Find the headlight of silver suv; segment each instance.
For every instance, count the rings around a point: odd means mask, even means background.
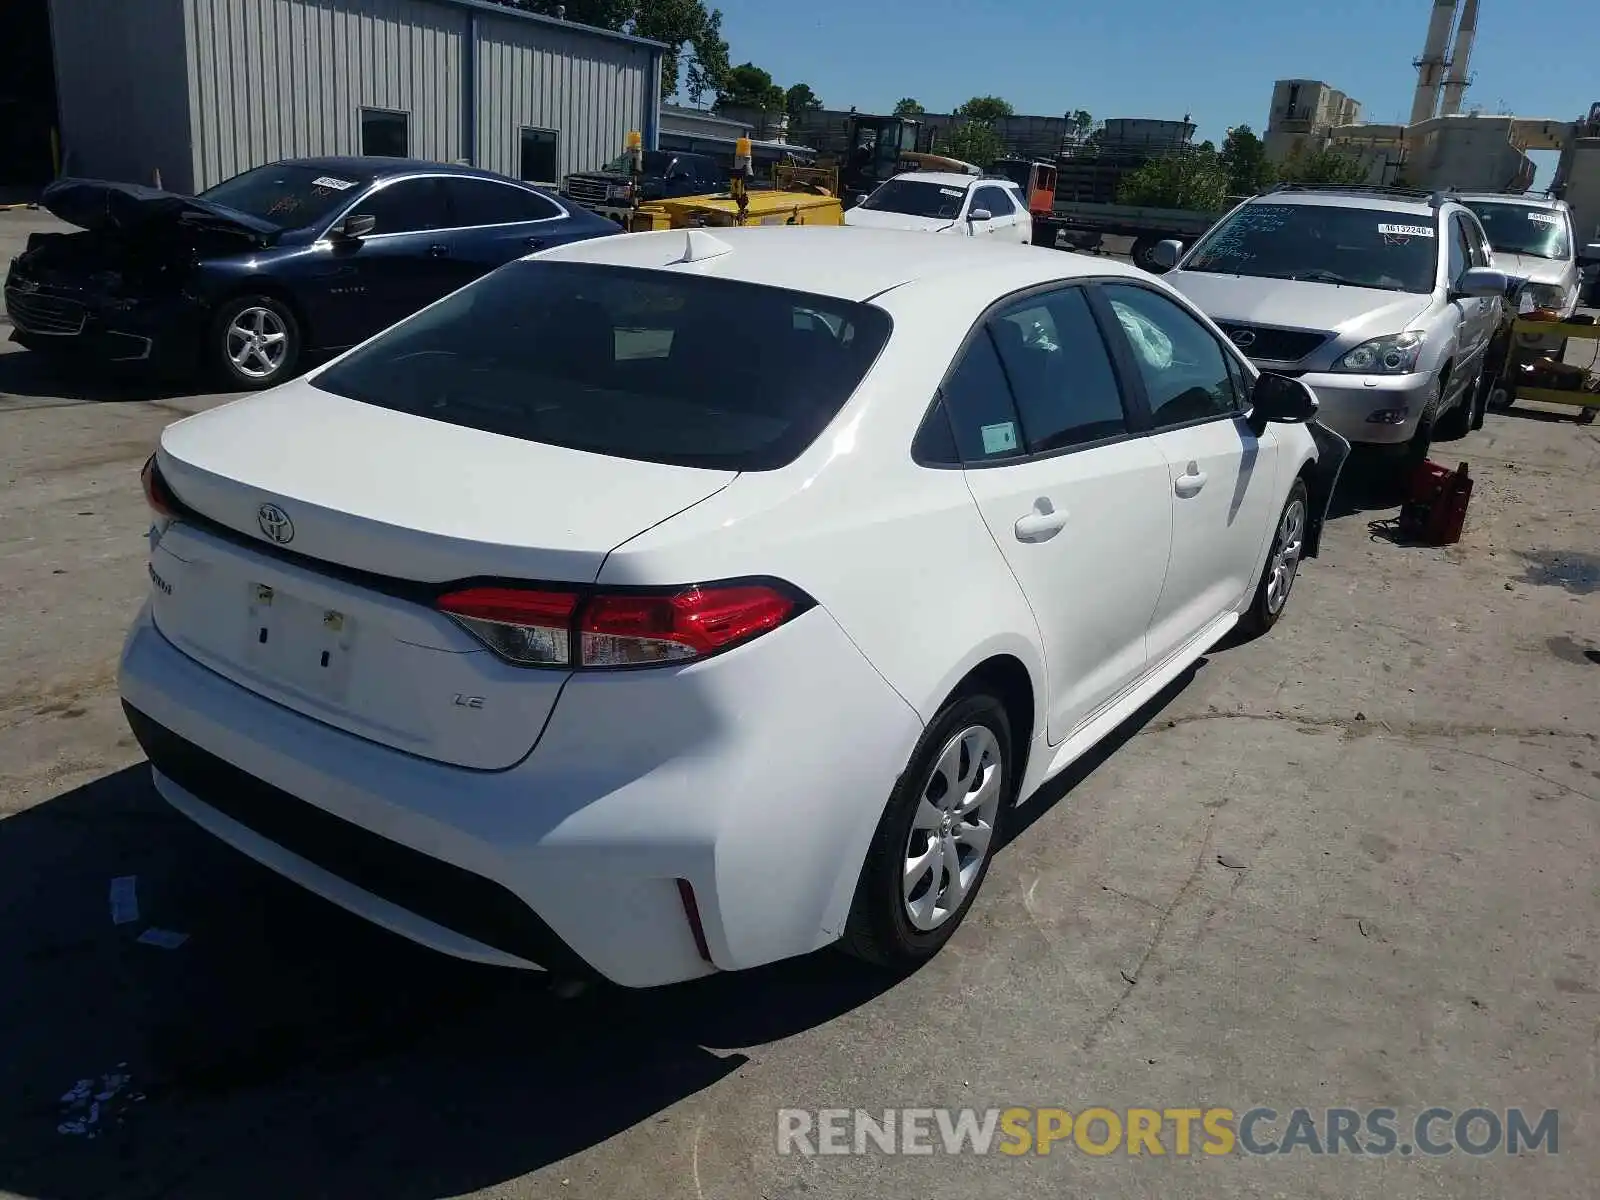
[[[1424,334],[1419,331],[1407,331],[1402,333],[1374,339],[1355,347],[1340,358],[1334,365],[1333,371],[1366,374],[1406,374],[1415,370],[1424,342]]]
[[[1531,308],[1543,308],[1564,311],[1568,300],[1567,289],[1559,285],[1530,283],[1521,288],[1519,299],[1527,301]]]

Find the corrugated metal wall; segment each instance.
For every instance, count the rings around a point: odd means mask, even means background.
[[[519,173],[521,127],[526,126],[558,130],[560,174],[595,168],[621,153],[628,130],[648,131],[647,107],[655,109],[653,54],[647,46],[599,38],[536,23],[479,12],[477,165],[513,176]]]
[[[194,127],[194,165],[197,187],[207,187],[250,167],[291,156],[360,153],[360,109],[368,106],[408,112],[411,155],[450,163],[462,157],[463,56],[467,51],[465,11],[424,0],[186,0],[191,68],[188,88]]]
[[[50,8],[65,174],[151,183],[156,170],[168,189],[185,190],[192,186],[183,20],[184,0],[142,0],[138,3],[107,3],[103,0],[51,0]]]

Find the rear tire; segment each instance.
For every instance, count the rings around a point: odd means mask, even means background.
[[[868,850],[840,948],[854,957],[881,967],[907,970],[929,959],[949,940],[964,919],[985,878],[1015,786],[1011,728],[1004,707],[996,697],[981,693],[959,697],[947,705],[926,728],[890,797]]]
[[[1275,626],[1285,610],[1302,561],[1310,514],[1308,489],[1304,480],[1297,477],[1280,513],[1266,561],[1250,606],[1241,616],[1238,628],[1244,639],[1258,637]]]
[[[1044,248],[1056,249],[1058,232],[1057,228],[1052,224],[1045,224],[1035,221],[1032,228],[1032,244]]]
[[[282,302],[272,297],[257,294],[235,297],[218,308],[209,330],[207,352],[213,374],[227,390],[260,390],[274,386],[292,377],[298,368],[301,355],[301,331],[294,313]]]

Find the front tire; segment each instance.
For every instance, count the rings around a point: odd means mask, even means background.
[[[1278,621],[1285,610],[1303,558],[1306,535],[1309,527],[1309,492],[1304,480],[1297,477],[1281,511],[1264,568],[1250,606],[1241,616],[1238,628],[1246,638],[1257,637],[1271,629]]]
[[[301,331],[293,312],[277,299],[263,295],[247,295],[230,300],[218,309],[210,330],[209,355],[214,373],[227,390],[258,390],[274,386],[293,376],[298,366],[301,353]]]
[[[1004,707],[996,697],[982,693],[963,696],[948,704],[925,729],[884,810],[862,869],[841,947],[847,953],[875,965],[904,970],[930,959],[950,939],[967,913],[987,873],[1014,784],[1012,734]]]
[[[1457,402],[1437,423],[1437,435],[1440,440],[1456,440],[1466,436],[1473,429],[1479,394],[1482,389],[1482,375],[1480,370],[1479,375],[1468,385]]]

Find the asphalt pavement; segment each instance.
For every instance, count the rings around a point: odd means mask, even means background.
[[[1321,559],[1306,564],[1284,621],[1263,640],[1218,648],[1079,767],[1029,802],[971,917],[945,952],[909,979],[867,973],[830,954],[657,992],[556,995],[540,977],[467,966],[411,946],[299,891],[193,828],[155,795],[115,698],[115,656],[148,584],[138,470],[166,423],[224,401],[52,369],[7,346],[0,366],[0,962],[0,1195],[68,1200],[132,1197],[592,1197],[602,1200],[1100,1197],[1568,1198],[1594,1194],[1600,1146],[1600,429],[1575,425],[1570,410],[1515,409],[1434,456],[1470,464],[1478,485],[1463,542],[1446,549],[1403,547],[1360,486],[1342,491]],[[779,1109],[1056,1106],[1080,1114],[1088,1108],[1352,1108],[1559,1111],[1559,1152],[1373,1156],[1286,1154],[1090,1154],[1067,1140],[1048,1155],[779,1155]],[[0,244],[32,214],[0,214]]]

